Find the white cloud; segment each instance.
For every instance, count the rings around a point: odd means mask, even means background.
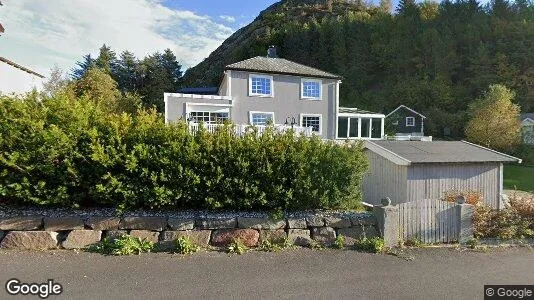
[[[4,6],[0,7],[0,19],[6,30],[5,34],[0,37],[0,55],[43,74],[47,75],[55,63],[65,71],[70,71],[74,66],[75,62],[88,53],[96,55],[100,46],[105,43],[118,53],[124,50],[129,50],[139,57],[168,48],[173,50],[184,67],[190,67],[204,59],[232,33],[233,29],[218,23],[206,16],[201,16],[189,11],[182,11],[170,9],[162,5],[160,0],[80,0],[76,1],[66,0],[43,1],[25,0],[2,0]],[[20,71],[12,69],[13,75],[4,73],[5,67],[0,72],[0,92],[20,91],[15,87],[27,85],[14,79]],[[7,84],[5,77],[13,78]]]
[[[232,16],[224,15],[219,16],[221,19],[225,21],[230,23],[234,23],[236,20],[236,18]]]

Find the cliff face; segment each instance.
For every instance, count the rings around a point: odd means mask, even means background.
[[[260,13],[256,19],[251,23],[237,31],[227,39],[201,63],[187,71],[184,77],[184,85],[189,87],[208,86],[217,86],[221,78],[224,66],[241,60],[260,55],[266,55],[266,51],[269,45],[277,45],[280,56],[294,60],[299,61],[299,57],[295,58],[284,56],[285,34],[289,27],[304,26],[312,22],[320,22],[324,17],[340,16],[351,10],[356,11],[361,7],[360,1],[350,0],[283,0],[272,5]]]

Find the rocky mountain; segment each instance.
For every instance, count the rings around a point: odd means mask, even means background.
[[[382,0],[379,5],[368,5],[361,1],[321,0],[283,0],[263,10],[255,20],[232,35],[204,61],[187,71],[183,80],[185,87],[218,86],[225,65],[256,56],[265,54],[269,45],[276,45],[280,57],[344,76],[339,99],[342,105],[386,113],[403,103],[427,116],[427,134],[438,136],[448,135],[452,138],[462,138],[470,104],[494,83],[504,84],[516,92],[515,100],[524,112],[534,112],[534,3],[526,0],[495,0],[483,6],[475,0],[445,1],[441,3],[427,1],[401,0],[393,14],[389,0]]]

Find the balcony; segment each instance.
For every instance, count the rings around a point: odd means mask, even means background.
[[[293,126],[278,124],[280,125],[271,125],[276,131],[282,133],[293,130],[296,136],[303,135],[307,137],[311,137],[314,133],[312,127]],[[247,132],[249,132],[256,129],[259,135],[263,134],[269,126],[258,125],[254,126],[246,124],[237,124],[233,125],[235,133],[239,136],[243,136]],[[194,133],[198,131],[202,127],[208,132],[213,133],[224,124],[198,123],[189,123],[189,127],[190,131]]]

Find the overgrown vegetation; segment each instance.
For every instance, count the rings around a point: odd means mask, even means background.
[[[283,239],[278,239],[270,240],[266,239],[261,242],[259,248],[264,251],[269,252],[279,252],[279,251],[287,249],[293,246],[293,245],[289,239],[290,238],[285,238]]]
[[[241,255],[245,253],[249,250],[248,248],[241,239],[237,239],[228,245],[227,249],[228,253]]]
[[[534,197],[511,197],[509,206],[501,210],[494,210],[482,204],[476,206],[473,218],[474,226],[474,234],[475,238],[489,238],[512,239],[530,238],[534,237]]]
[[[363,238],[356,240],[354,244],[354,248],[357,250],[366,252],[377,253],[382,253],[385,249],[385,243],[383,239],[379,237],[374,237],[370,238],[364,237]]]
[[[110,255],[115,255],[119,256],[128,255],[138,255],[142,253],[152,252],[154,245],[152,242],[128,235],[124,235],[117,238],[105,238],[97,244],[92,245],[87,249],[90,251]]]
[[[196,252],[201,248],[193,242],[192,242],[190,238],[188,237],[182,236],[184,237],[180,237],[175,240],[175,248],[177,253],[182,254],[191,254]]]
[[[202,130],[195,134],[191,133],[185,121],[167,125],[162,116],[153,109],[138,108],[132,112],[125,111],[118,103],[126,96],[117,91],[113,84],[99,84],[108,81],[109,76],[89,71],[85,85],[75,83],[48,96],[32,94],[19,98],[0,96],[0,198],[10,204],[74,207],[102,206],[126,209],[140,208],[151,209],[251,209],[281,212],[288,210],[319,209],[344,209],[357,208],[361,199],[360,191],[361,179],[368,165],[360,145],[347,146],[323,141],[318,137],[308,138],[295,135],[291,132],[279,133],[272,129],[261,135],[253,128],[242,137],[236,136],[230,123],[212,134]]]

